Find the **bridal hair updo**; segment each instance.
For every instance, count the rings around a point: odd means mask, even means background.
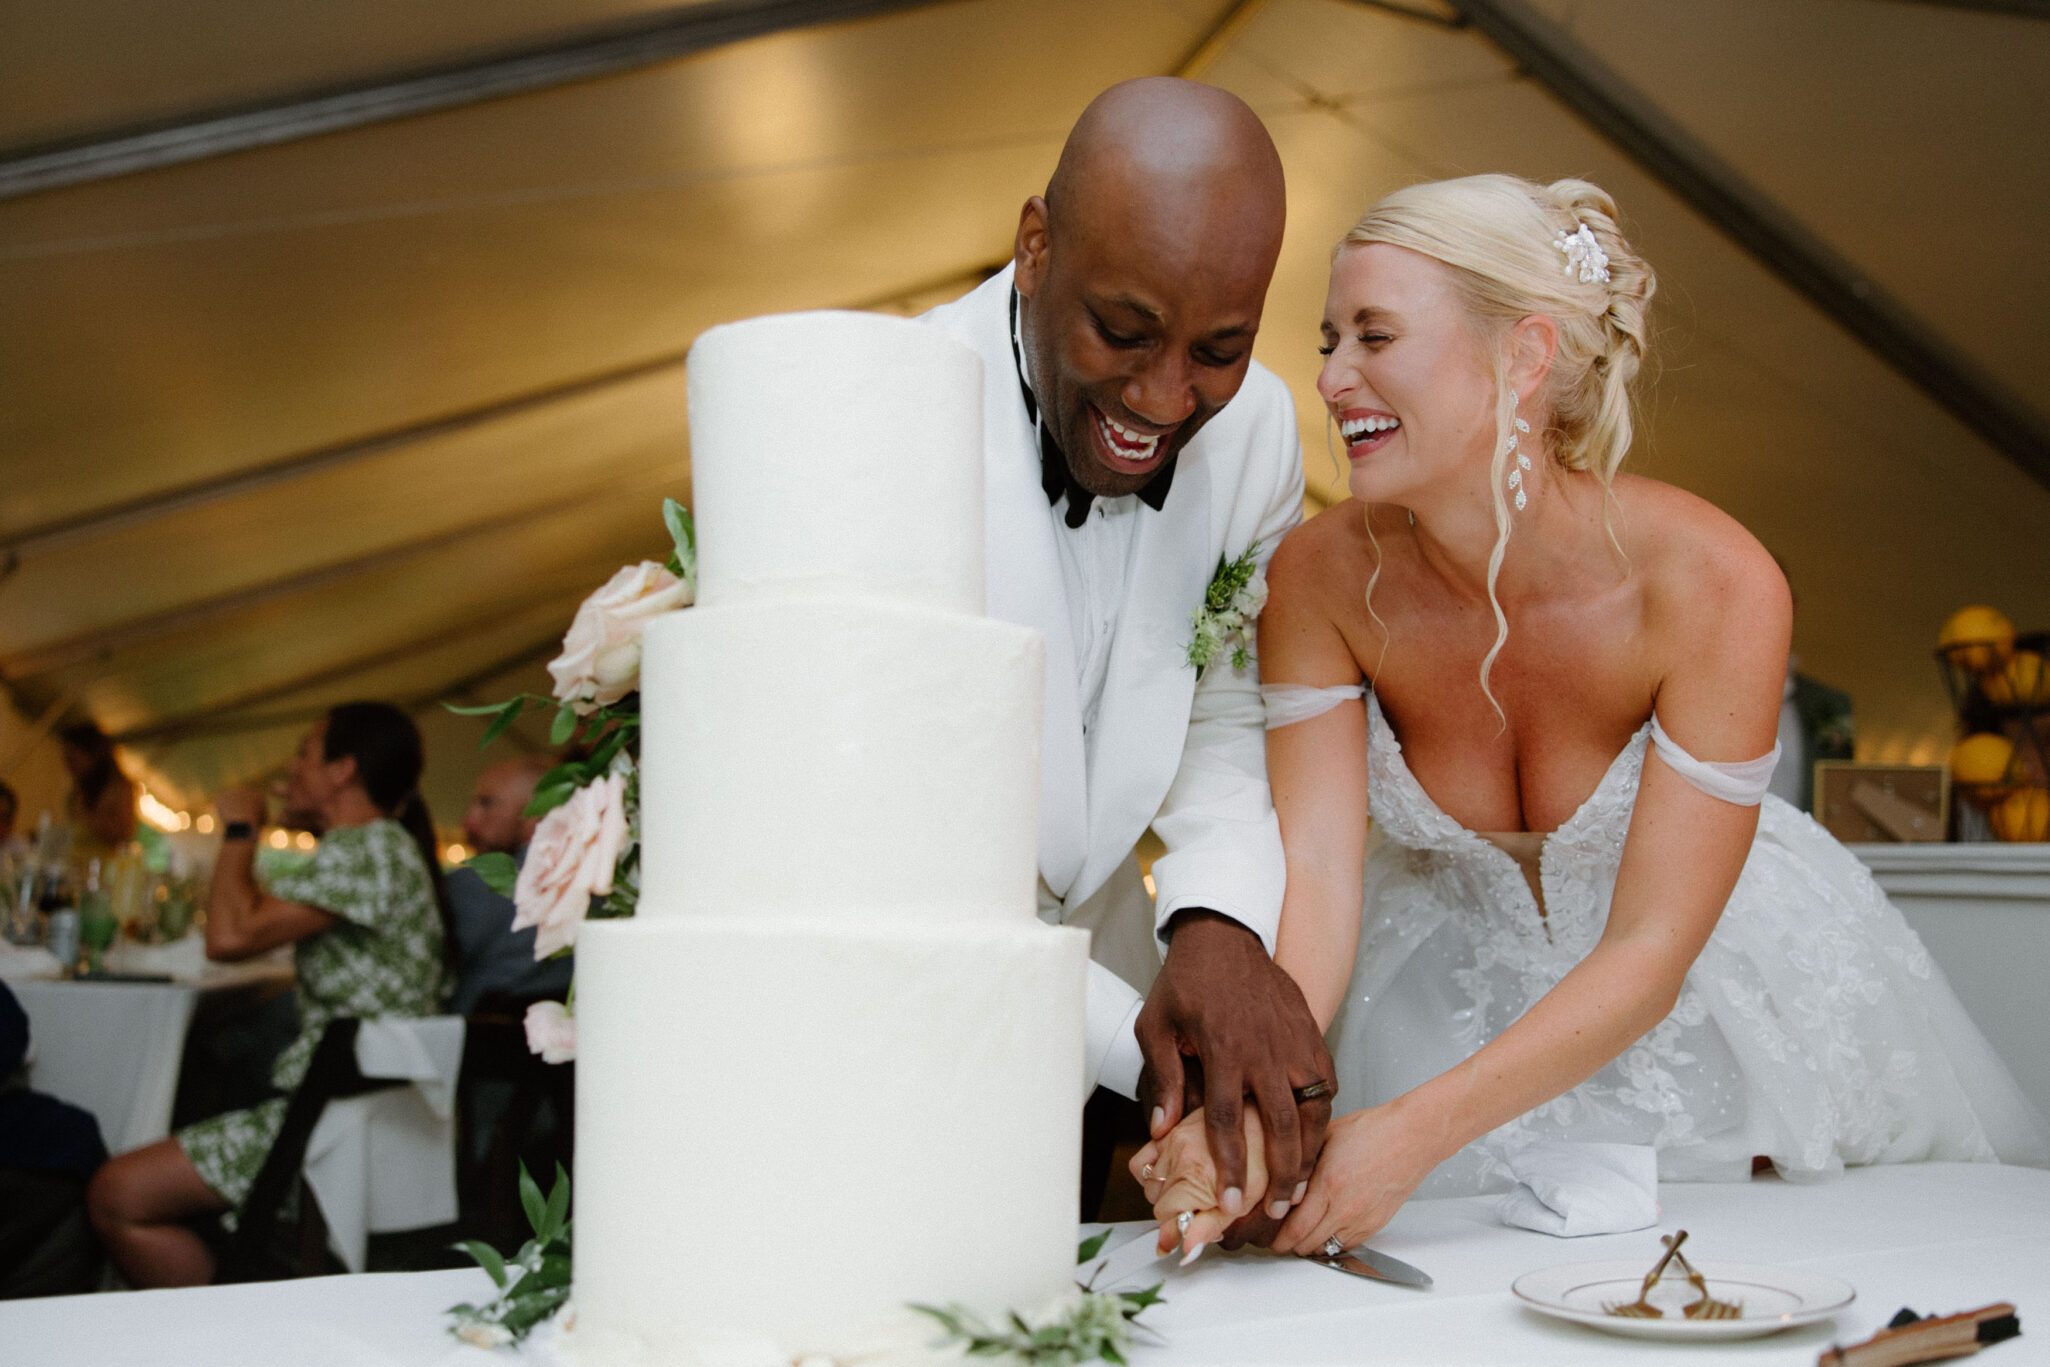
[[[1385,196],[1345,235],[1333,255],[1355,245],[1381,242],[1415,251],[1449,267],[1455,289],[1491,357],[1497,390],[1497,430],[1490,476],[1498,535],[1487,574],[1498,637],[1482,663],[1481,688],[1502,715],[1487,680],[1509,630],[1494,588],[1512,527],[1506,483],[1514,399],[1507,377],[1509,328],[1533,313],[1553,319],[1559,332],[1556,354],[1527,417],[1549,458],[1567,470],[1594,473],[1607,501],[1613,477],[1633,439],[1630,390],[1648,351],[1648,304],[1657,287],[1654,273],[1622,237],[1609,193],[1584,180],[1564,179],[1545,185],[1501,173],[1411,185]],[[1607,258],[1608,280],[1583,280],[1557,242],[1560,234],[1574,234],[1584,225]]]

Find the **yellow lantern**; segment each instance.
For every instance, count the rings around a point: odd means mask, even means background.
[[[2024,787],[2012,793],[1991,808],[1988,814],[1989,822],[1999,840],[2010,842],[2040,842],[2050,839],[2050,789],[2038,787]]]
[[[2020,650],[2014,653],[2001,668],[1985,675],[1980,685],[1988,701],[2001,706],[2020,704],[2040,705],[2050,701],[2050,672],[2042,655],[2036,651]]]
[[[2010,619],[1996,609],[1982,605],[1973,605],[1958,610],[1944,624],[1939,634],[1938,647],[1960,666],[1978,673],[1985,673],[2002,666],[2013,652],[2015,629]]]

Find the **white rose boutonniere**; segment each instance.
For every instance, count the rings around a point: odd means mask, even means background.
[[[1206,592],[1204,603],[1193,613],[1193,634],[1188,649],[1188,660],[1200,676],[1219,652],[1230,646],[1230,659],[1234,669],[1245,669],[1254,659],[1250,646],[1250,629],[1265,604],[1267,593],[1264,572],[1257,563],[1258,542],[1230,561],[1222,557]]]

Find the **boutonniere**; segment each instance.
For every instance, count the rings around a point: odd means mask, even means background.
[[[1193,635],[1188,647],[1188,659],[1200,677],[1214,657],[1229,644],[1232,667],[1243,670],[1255,660],[1249,645],[1249,629],[1265,604],[1267,591],[1264,573],[1257,564],[1258,543],[1253,544],[1234,560],[1221,557],[1202,604],[1193,615]]]

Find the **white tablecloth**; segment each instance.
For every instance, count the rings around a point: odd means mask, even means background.
[[[1294,1260],[1208,1254],[1190,1269],[1167,1272],[1166,1303],[1145,1316],[1165,1341],[1139,1350],[1133,1367],[1205,1367],[1209,1364],[1582,1364],[1684,1363],[1686,1367],[1810,1367],[1824,1346],[1866,1337],[1905,1304],[1921,1312],[1953,1312],[2006,1298],[2018,1306],[2025,1337],[1989,1350],[1985,1367],[2021,1367],[2050,1361],[2050,1172],[1989,1166],[1934,1164],[1855,1170],[1838,1182],[1803,1188],[1767,1178],[1743,1185],[1666,1185],[1661,1229],[1688,1228],[1690,1252],[1707,1259],[1804,1266],[1843,1277],[1859,1297],[1836,1321],[1747,1342],[1661,1346],[1551,1321],[1519,1306],[1507,1290],[1514,1277],[1540,1267],[1603,1258],[1653,1259],[1658,1230],[1566,1241],[1502,1226],[1492,1215],[1496,1197],[1410,1203],[1374,1244],[1435,1276],[1430,1292],[1372,1284]],[[6,1359],[46,1367],[91,1367],[130,1361],[162,1367],[515,1367],[518,1357],[454,1345],[445,1333],[445,1307],[489,1294],[489,1282],[477,1271],[343,1277],[179,1292],[140,1292],[0,1304],[0,1340]]]
[[[200,951],[196,965],[170,964],[139,966],[112,963],[122,971],[172,972],[173,982],[12,981],[9,985],[29,1018],[33,1053],[29,1085],[94,1113],[109,1152],[118,1153],[164,1137],[168,1132],[186,1034],[199,996],[204,992],[291,977],[291,961],[270,956],[238,965],[208,965],[195,936],[158,952],[180,949],[188,942]]]

